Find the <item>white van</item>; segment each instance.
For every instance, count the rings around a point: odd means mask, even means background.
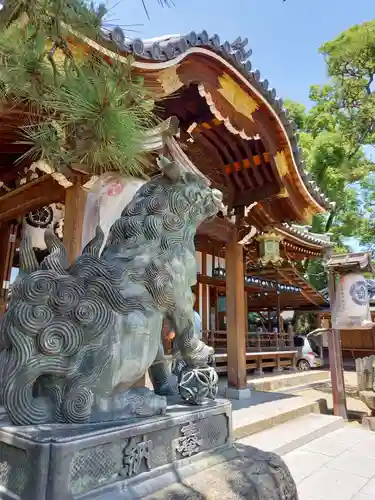
[[[322,365],[322,360],[321,360],[319,347],[312,337],[310,333],[305,336],[301,335],[294,335],[294,346],[298,349],[297,362],[297,369],[301,371],[306,371],[312,368],[320,368]]]

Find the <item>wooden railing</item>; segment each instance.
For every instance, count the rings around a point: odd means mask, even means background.
[[[258,333],[248,332],[246,347],[248,352],[258,352],[281,351],[286,351],[295,349],[294,347],[293,340],[289,334],[279,333]],[[223,330],[203,330],[203,341],[214,348],[217,353],[227,351],[227,331]]]

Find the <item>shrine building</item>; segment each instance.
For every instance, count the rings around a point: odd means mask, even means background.
[[[192,32],[185,36],[167,36],[151,40],[127,39],[120,28],[104,33],[100,44],[76,33],[71,36],[71,47],[86,49],[107,60],[118,58],[126,64],[128,55],[134,56],[133,69],[152,90],[161,124],[150,136],[148,147],[155,155],[161,153],[180,163],[185,169],[197,172],[223,193],[226,210],[213,220],[200,225],[196,239],[197,261],[196,309],[202,318],[204,339],[216,349],[218,372],[227,373],[229,386],[239,390],[247,387],[247,372],[270,367],[279,370],[284,367],[296,367],[296,353],[292,333],[286,330],[281,314],[286,311],[324,311],[328,306],[326,299],[307,282],[303,275],[304,266],[309,259],[322,259],[330,243],[326,236],[311,233],[308,228],[314,216],[330,210],[332,206],[306,170],[293,126],[276,91],[251,63],[247,40],[221,41],[218,35],[210,36],[206,31]],[[34,231],[36,249],[40,247],[41,230],[52,226],[65,242],[71,262],[82,250],[83,222],[88,190],[94,174],[76,168],[63,172],[56,172],[46,164],[42,170],[27,160],[17,161],[25,152],[25,145],[20,142],[20,127],[27,122],[22,110],[10,113],[6,108],[0,114],[0,269],[2,278],[1,307],[6,306],[12,269],[18,265],[17,254],[22,229]],[[264,321],[262,331],[249,331],[249,313],[258,313]],[[45,251],[40,248],[40,259]]]

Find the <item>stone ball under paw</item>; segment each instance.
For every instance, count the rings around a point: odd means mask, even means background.
[[[215,400],[218,390],[218,376],[214,368],[210,366],[194,368],[186,366],[181,371],[179,379],[178,387],[181,398],[185,401],[197,405],[201,404],[208,399]]]

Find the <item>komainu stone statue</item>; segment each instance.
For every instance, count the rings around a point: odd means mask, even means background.
[[[200,341],[194,326],[191,286],[196,282],[196,268],[194,238],[197,228],[205,219],[213,217],[222,206],[222,196],[219,191],[209,188],[200,177],[181,171],[176,163],[161,158],[162,174],[153,178],[141,188],[113,225],[103,251],[99,253],[104,237],[100,229],[72,266],[68,265],[64,247],[56,236],[48,233],[46,240],[50,253],[39,266],[28,240],[23,240],[20,250],[20,274],[13,286],[10,305],[1,322],[0,380],[1,398],[12,423],[18,425],[53,423],[78,423],[107,421],[134,415],[146,416],[166,412],[166,398],[144,388],[131,388],[152,365],[158,353],[163,319],[168,318],[174,329],[180,354],[187,366],[181,394],[193,402],[199,402],[202,396],[214,397],[217,379],[207,367],[207,361],[213,350]]]

